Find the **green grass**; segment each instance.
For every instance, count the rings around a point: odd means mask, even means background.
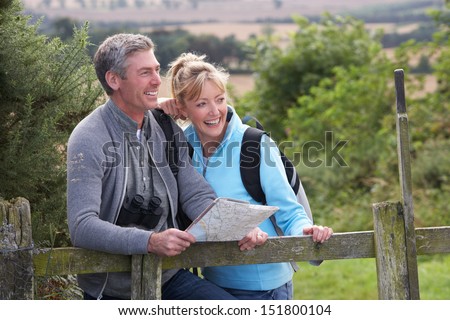
[[[450,254],[442,255],[428,256],[420,256],[418,260],[419,280],[419,286],[421,298],[423,300],[450,300]]]
[[[378,299],[376,271],[375,259],[352,259],[348,260],[336,260],[324,261],[321,266],[317,267],[312,266],[304,262],[299,263],[300,269],[294,276],[294,299],[301,300],[374,300]],[[450,255],[444,254],[431,256],[418,256],[419,286],[421,300],[450,300]]]

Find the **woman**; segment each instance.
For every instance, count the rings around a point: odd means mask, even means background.
[[[226,86],[229,76],[227,72],[205,61],[205,56],[200,56],[190,53],[184,53],[171,64],[167,76],[174,99],[170,99],[161,103],[161,107],[167,112],[189,119],[192,123],[185,130],[186,139],[193,147],[194,151],[192,159],[194,166],[209,182],[219,197],[226,197],[244,200],[252,203],[256,203],[245,189],[240,177],[240,145],[247,126],[243,124],[233,108],[226,103]],[[261,162],[261,184],[266,196],[267,205],[280,207],[275,216],[277,224],[283,231],[285,235],[312,235],[314,242],[323,242],[331,237],[332,228],[312,225],[303,208],[297,201],[296,197],[286,177],[283,165],[280,160],[279,151],[274,142],[268,136],[264,135],[261,142],[261,159],[268,159]],[[290,263],[277,263],[231,266],[207,267],[202,270],[204,277],[218,285],[240,299],[292,299],[293,295],[292,281],[293,271]],[[268,219],[258,227],[270,236],[277,236],[273,223]]]

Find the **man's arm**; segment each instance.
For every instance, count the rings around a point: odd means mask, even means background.
[[[113,253],[126,254],[142,254],[147,253],[147,245],[151,232],[135,228],[123,228],[114,224],[114,218],[119,206],[121,195],[115,193],[115,185],[108,185],[109,189],[103,192],[103,181],[105,177],[105,169],[102,165],[104,159],[102,155],[102,143],[96,136],[91,134],[92,130],[88,130],[84,127],[76,130],[69,139],[68,147],[67,172],[67,205],[68,225],[73,246]]]

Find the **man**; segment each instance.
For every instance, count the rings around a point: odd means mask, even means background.
[[[72,133],[68,143],[67,177],[68,185],[67,193],[68,221],[71,238],[74,246],[126,255],[153,253],[162,256],[174,256],[186,250],[196,239],[188,233],[177,229],[175,217],[179,203],[190,218],[196,218],[216,197],[209,185],[189,164],[187,148],[180,148],[179,155],[181,164],[177,177],[173,175],[167,163],[165,152],[164,133],[149,110],[158,107],[157,96],[160,83],[160,66],[154,54],[154,45],[150,39],[142,35],[118,34],[106,39],[100,46],[94,57],[95,70],[109,100],[80,122]],[[234,299],[233,295],[183,269],[179,270],[164,270],[162,278],[162,299]],[[78,276],[79,285],[84,290],[86,299],[129,299],[131,295],[131,275],[127,273],[104,273]],[[250,249],[259,243],[255,235],[250,235],[239,242],[241,250]],[[181,129],[172,123],[179,145],[185,143]]]

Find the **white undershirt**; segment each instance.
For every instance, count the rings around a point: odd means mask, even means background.
[[[137,129],[136,135],[139,142],[141,141],[141,132],[142,130],[141,129]]]

